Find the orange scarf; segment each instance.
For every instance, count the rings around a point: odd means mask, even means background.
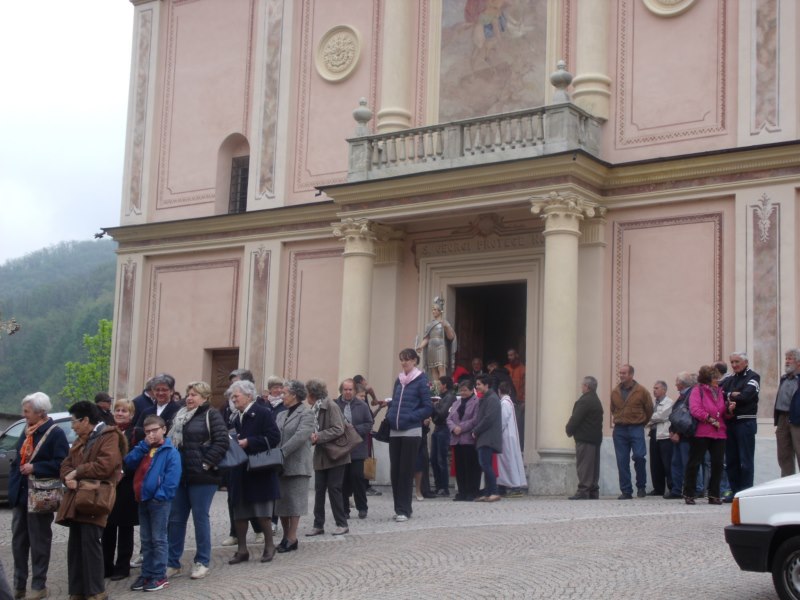
[[[45,419],[33,425],[29,425],[26,429],[26,438],[20,450],[20,466],[21,466],[27,463],[34,450],[33,435],[43,424],[47,423],[49,419]]]

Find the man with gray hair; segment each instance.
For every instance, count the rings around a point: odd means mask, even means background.
[[[669,439],[673,445],[671,467],[671,489],[663,494],[663,499],[683,499],[683,482],[685,470],[688,463],[689,449],[691,436],[685,433],[679,433],[671,423],[669,429]],[[678,395],[672,406],[671,413],[683,408],[688,402],[691,391],[696,382],[696,375],[683,370],[676,377],[675,384]],[[696,493],[700,495],[703,489],[701,473],[699,471],[696,486]]]
[[[800,376],[800,348],[794,348],[786,351],[785,356],[785,372],[781,379],[776,397],[774,413],[774,423],[776,427],[777,457],[781,472],[781,478],[796,473],[796,464],[800,462],[800,394],[798,394],[798,376]]]
[[[596,392],[597,382],[596,377],[588,376],[583,378],[582,385],[582,394],[574,405],[571,417],[566,426],[566,434],[570,437],[574,437],[576,446],[576,465],[578,480],[578,488],[576,493],[568,499],[573,500],[599,499],[600,447],[602,442],[603,410],[602,404]]]
[[[760,387],[760,375],[749,368],[749,360],[746,352],[734,352],[729,358],[733,374],[719,383],[729,404],[729,411],[733,416],[727,423],[726,463],[729,481],[733,495],[723,500],[731,503],[736,492],[752,487],[754,478],[755,437],[757,432],[757,418]]]
[[[669,438],[669,429],[670,423],[669,419],[674,401],[667,396],[667,382],[658,379],[653,386],[654,411],[648,424],[650,441],[649,445],[650,459],[650,470],[653,488],[649,495],[658,496],[663,496],[667,491],[672,489],[671,463],[672,459],[672,443]]]

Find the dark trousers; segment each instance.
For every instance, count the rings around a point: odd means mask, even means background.
[[[484,446],[477,449],[478,458],[479,464],[483,474],[485,486],[484,489],[484,495],[487,496],[497,495],[498,491],[496,476],[493,469],[493,456],[495,452],[491,447]]]
[[[345,466],[343,486],[343,490],[345,513],[349,513],[349,500],[352,495],[355,500],[355,506],[358,511],[368,511],[366,491],[366,481],[364,478],[364,459],[351,459],[351,463]]]
[[[476,449],[474,445],[459,445],[453,446],[455,464],[456,478],[458,489],[458,496],[469,499],[473,499],[479,495],[481,471],[478,461],[478,457]]]
[[[650,471],[654,492],[660,495],[664,494],[666,490],[672,490],[672,483],[671,468],[673,444],[670,439],[657,440],[653,431],[650,435],[649,451],[650,457]]]
[[[727,437],[726,452],[728,479],[733,493],[752,487],[754,479],[754,466],[755,438],[757,431],[757,423],[756,418],[750,419],[732,419],[727,422]]]
[[[582,497],[599,498],[600,455],[600,445],[593,444],[582,442],[576,442],[576,466],[578,481],[577,495]]]
[[[437,491],[442,490],[448,493],[449,489],[449,465],[448,458],[450,435],[449,430],[445,427],[437,427],[431,437],[430,465],[433,472],[434,480]]]
[[[421,437],[391,437],[389,442],[390,472],[395,514],[410,517],[413,511],[412,506],[412,497],[414,489],[414,474]]]
[[[695,488],[698,470],[704,459],[705,453],[709,451],[711,458],[711,472],[708,489],[708,498],[720,498],[720,484],[724,461],[726,440],[702,437],[694,437],[690,439],[689,457],[684,478],[683,496],[695,497]]]
[[[340,527],[347,527],[347,518],[345,513],[342,489],[345,470],[345,465],[315,471],[314,528],[323,529],[325,521],[325,502],[326,490],[330,501],[331,508],[336,525]]]
[[[52,537],[52,531],[51,526],[54,519],[54,513],[29,513],[26,506],[18,506],[13,509],[12,516],[12,551],[14,562],[14,579],[13,583],[15,590],[25,590],[27,586],[28,572],[28,556],[30,556],[32,574],[31,585],[31,590],[40,590],[45,588],[50,557]]]
[[[132,557],[134,544],[134,526],[124,525],[108,524],[103,531],[102,538],[104,561],[104,571],[106,576],[109,577],[114,574],[127,575],[130,573],[130,561]],[[117,557],[115,564],[115,550]]]
[[[68,583],[68,594],[88,597],[103,593],[105,589],[103,570],[99,568],[103,561],[102,536],[103,528],[91,524],[72,522],[69,526],[69,533],[67,551]]]

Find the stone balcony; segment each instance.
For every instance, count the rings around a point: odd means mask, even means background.
[[[362,100],[362,106],[353,113],[360,126],[357,130],[358,137],[348,138],[349,152],[348,183],[376,180],[414,174],[510,161],[581,150],[599,157],[601,119],[592,116],[569,101],[537,108],[373,135],[366,135],[366,123],[372,115]],[[362,119],[357,113],[362,109]]]

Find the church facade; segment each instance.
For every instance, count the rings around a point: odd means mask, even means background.
[[[364,373],[380,397],[390,395],[400,349],[417,345],[435,296],[441,296],[458,338],[457,361],[467,367],[472,357],[504,359],[507,348],[517,348],[526,366],[524,456],[532,494],[574,492],[574,445],[563,431],[585,375],[597,376],[610,436],[609,394],[621,364],[634,364],[636,380],[649,388],[660,378],[672,385],[676,374],[744,350],[761,378],[759,453],[773,465],[772,409],[785,349],[799,345],[798,301],[800,146],[798,142],[798,9],[793,0],[619,0],[611,3],[575,0],[135,0],[130,100],[120,225],[106,229],[119,244],[111,389],[117,397],[133,397],[154,373],[168,371],[182,384],[199,379],[211,381],[218,402],[230,369],[251,368],[261,389],[271,374],[300,379],[323,378],[332,392],[343,378]],[[604,489],[615,490],[614,458],[604,462]]]

